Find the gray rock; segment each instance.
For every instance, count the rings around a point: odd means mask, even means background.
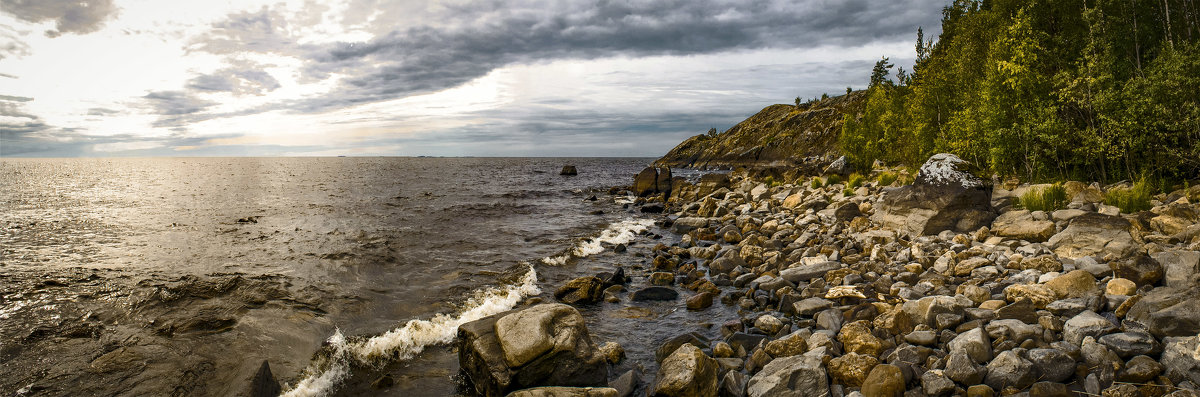
[[[708,218],[698,217],[685,217],[676,219],[672,225],[672,231],[678,234],[685,234],[696,229],[707,226],[708,222]]]
[[[808,265],[798,264],[781,271],[779,276],[792,283],[797,284],[803,282],[808,282],[814,278],[823,277],[825,273],[842,268],[842,264],[834,261],[828,261]]]
[[[1147,326],[1152,334],[1157,337],[1176,336],[1193,336],[1200,332],[1200,299],[1195,298],[1200,295],[1200,285],[1186,289],[1181,289],[1166,287],[1157,288],[1145,295],[1131,307],[1127,314],[1127,318]]]
[[[726,342],[735,350],[741,349],[747,352],[751,351],[761,343],[762,341],[767,339],[766,335],[751,334],[743,332],[735,332],[726,338]]]
[[[628,370],[616,379],[608,384],[609,386],[617,391],[617,397],[631,397],[642,384],[642,380],[641,373],[636,370]]]
[[[1196,336],[1188,337],[1169,337],[1164,339],[1164,348],[1160,362],[1165,368],[1165,375],[1177,384],[1187,380],[1200,385],[1200,339]]]
[[[1141,383],[1145,383],[1158,377],[1164,370],[1164,366],[1148,356],[1140,355],[1132,358],[1125,364],[1117,376],[1117,380],[1124,382]]]
[[[653,394],[657,396],[671,396],[675,397],[694,396],[717,396],[718,375],[718,366],[715,360],[707,356],[698,348],[689,344],[684,344],[664,360],[659,369]]]
[[[912,236],[935,234],[944,230],[952,230],[958,232],[969,232],[990,224],[995,215],[990,200],[992,188],[990,184],[968,172],[973,166],[953,155],[944,153],[932,156],[921,168],[913,184],[887,191],[877,204],[872,220],[885,228]]]
[[[519,311],[502,313],[464,324],[459,327],[457,340],[460,366],[475,386],[477,392],[487,396],[501,396],[512,391],[534,386],[605,386],[608,372],[604,357],[592,342],[583,318],[574,308],[561,304],[542,304]]]
[[[1140,332],[1123,332],[1110,334],[1099,337],[1097,341],[1102,344],[1122,358],[1127,358],[1139,355],[1156,355],[1163,349],[1160,343],[1152,336],[1148,334]]]
[[[816,297],[812,297],[794,303],[793,306],[797,315],[806,316],[811,316],[819,312],[833,307],[833,302],[824,298]]]
[[[1028,339],[1040,338],[1044,331],[1040,325],[1030,325],[1018,320],[1008,319],[1006,320],[995,320],[987,324],[985,328],[989,336],[993,339],[998,339],[1003,337],[1018,344]]]
[[[1062,382],[1073,376],[1076,368],[1075,361],[1066,353],[1056,349],[1033,349],[1028,352],[1027,358],[1033,365],[1035,372],[1041,375],[1042,380],[1053,382]]]
[[[1113,331],[1117,328],[1110,320],[1092,311],[1088,310],[1079,314],[1067,321],[1064,325],[1064,340],[1072,344],[1077,345],[1081,344],[1084,338],[1088,336],[1096,337],[1100,337]]]
[[[754,323],[755,327],[763,331],[769,335],[776,335],[785,325],[777,318],[768,314],[764,314],[756,319]]]
[[[691,332],[673,337],[662,344],[656,349],[655,354],[656,362],[661,362],[673,353],[680,347],[685,344],[689,344],[701,349],[707,348],[711,341],[708,338],[696,332]]]
[[[963,351],[953,352],[947,356],[944,374],[956,382],[966,385],[972,385],[982,383],[984,376],[983,367],[979,365],[964,352]]]
[[[934,397],[948,395],[954,392],[956,386],[954,382],[944,374],[942,370],[935,370],[926,371],[921,377],[922,389],[926,395]]]
[[[1067,228],[1051,237],[1046,244],[1051,247],[1058,256],[1072,259],[1076,259],[1087,256],[1112,254],[1123,258],[1134,252],[1139,246],[1133,238],[1130,232],[1131,226],[1129,221],[1119,216],[1112,216],[1093,213],[1089,213],[1077,217],[1071,220]]]
[[[1164,251],[1153,254],[1152,257],[1163,266],[1165,271],[1164,282],[1165,286],[1177,288],[1185,288],[1190,287],[1192,276],[1200,272],[1200,252],[1194,251]]]
[[[915,331],[911,332],[905,336],[905,341],[917,345],[929,346],[935,344],[937,341],[937,334],[931,330],[925,330],[923,331]]]
[[[744,397],[746,394],[746,388],[748,379],[747,376],[737,371],[728,371],[722,378],[718,388],[718,395],[721,397]]]
[[[987,374],[984,379],[984,383],[996,390],[1002,390],[1006,387],[1012,386],[1018,389],[1023,389],[1033,384],[1039,375],[1034,372],[1032,363],[1020,357],[1015,351],[1010,350],[999,353],[992,361],[987,364]]]
[[[947,344],[947,350],[951,353],[960,352],[964,353],[977,363],[984,363],[992,360],[992,346],[989,338],[982,328],[975,328],[958,335]]]
[[[911,300],[904,303],[901,308],[903,314],[909,318],[912,324],[922,324],[933,327],[937,326],[937,316],[940,314],[951,314],[961,316],[964,314],[964,308],[970,305],[969,299],[963,298],[964,302],[953,297],[941,295],[929,296],[915,300]]]
[[[1055,234],[1056,230],[1054,222],[1047,220],[1035,220],[1029,211],[1025,210],[1014,210],[1003,213],[994,220],[990,229],[993,234],[1004,237],[1035,242],[1041,242],[1045,241]]]
[[[806,354],[777,359],[772,361],[750,379],[747,386],[747,396],[754,397],[780,396],[785,397],[828,397],[830,392],[828,377],[820,356],[815,354]]]

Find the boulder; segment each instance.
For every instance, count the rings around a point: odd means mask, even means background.
[[[1134,252],[1139,246],[1130,232],[1131,226],[1129,221],[1119,216],[1113,216],[1094,213],[1088,213],[1072,219],[1064,230],[1051,237],[1046,243],[1060,257],[1078,259],[1087,256],[1103,256],[1110,254],[1123,258]]]
[[[799,263],[780,272],[780,277],[792,283],[797,284],[803,282],[807,282],[815,278],[823,277],[825,273],[842,268],[842,264],[835,261],[826,261],[813,264],[805,265]]]
[[[953,297],[941,295],[935,295],[907,301],[901,306],[901,310],[914,326],[920,324],[936,327],[936,319],[938,314],[950,314],[962,317],[965,307],[969,306],[969,301],[964,302]]]
[[[460,367],[471,380],[479,394],[487,396],[502,396],[512,391],[537,386],[571,386],[576,387],[605,386],[608,372],[604,357],[592,342],[583,318],[576,309],[564,304],[541,304],[519,311],[505,312],[461,325],[458,330],[457,341]]]
[[[965,354],[977,363],[989,362],[992,358],[992,346],[988,334],[984,332],[984,328],[975,328],[959,334],[947,344],[947,350],[952,354],[961,352]]]
[[[633,187],[633,193],[639,196],[648,196],[657,192],[658,172],[656,168],[652,167],[646,167],[635,176]]]
[[[707,347],[710,341],[707,337],[695,332],[692,332],[676,336],[668,340],[658,347],[655,352],[655,357],[657,362],[663,361],[683,345],[688,344],[701,349]]]
[[[903,234],[914,236],[934,234],[946,230],[969,232],[990,224],[995,216],[990,201],[992,186],[969,172],[971,165],[955,156],[943,153],[932,156],[921,168],[914,183],[887,191],[877,204],[875,213],[871,219],[886,229],[896,230]]]
[[[578,174],[578,172],[575,166],[573,165],[564,165],[560,172],[560,175],[569,176],[574,176]]]
[[[871,356],[878,356],[883,350],[883,344],[881,340],[872,334],[867,320],[860,320],[845,325],[841,329],[838,335],[838,341],[842,344],[845,351]]]
[[[675,220],[671,227],[673,232],[680,234],[686,234],[693,230],[707,226],[708,223],[708,219],[701,217],[683,217]]]
[[[683,344],[665,359],[659,369],[657,379],[653,389],[653,396],[717,396],[718,366],[715,360],[707,356],[698,348],[690,344]]]
[[[1137,254],[1127,259],[1121,260],[1110,263],[1110,266],[1116,277],[1125,278],[1135,283],[1140,286],[1149,285],[1153,285],[1163,278],[1164,274],[1164,269],[1158,262],[1148,255],[1142,254]]]
[[[1200,213],[1192,205],[1179,202],[1177,202],[1153,209],[1158,215],[1150,219],[1149,223],[1151,228],[1165,235],[1173,235],[1184,231],[1187,227],[1197,223],[1200,219]]]
[[[599,302],[603,297],[604,282],[597,277],[591,276],[587,276],[574,279],[561,286],[555,293],[555,298],[564,303],[571,304],[583,304]]]
[[[1185,380],[1200,385],[1200,337],[1194,336],[1188,337],[1169,337],[1164,339],[1164,349],[1160,362],[1165,368],[1165,375],[1177,384]]]
[[[1035,242],[1044,242],[1055,234],[1056,230],[1054,221],[1045,220],[1039,221],[1034,219],[1030,212],[1026,210],[1015,210],[1001,214],[994,220],[990,229],[993,234],[1004,237],[1030,241]]]
[[[874,367],[879,364],[878,360],[874,356],[861,354],[851,352],[841,356],[830,360],[828,366],[830,375],[836,383],[851,387],[861,387],[867,376]]]
[[[1193,336],[1200,332],[1200,299],[1195,298],[1200,295],[1200,285],[1186,289],[1164,287],[1156,288],[1134,303],[1127,313],[1126,318],[1140,323],[1148,327],[1151,334],[1160,338],[1170,336]]]
[[[1019,356],[1015,351],[1010,350],[999,353],[992,361],[987,364],[987,374],[983,382],[995,390],[1002,390],[1007,387],[1013,387],[1017,389],[1023,389],[1033,384],[1041,374],[1035,373],[1032,363]]]
[[[656,184],[656,192],[664,194],[669,196],[672,188],[672,173],[670,167],[660,167],[657,169]]]
[[[1028,360],[1032,363],[1034,371],[1039,374],[1041,379],[1052,382],[1062,382],[1073,376],[1076,368],[1076,363],[1068,354],[1060,350],[1051,348],[1039,348],[1030,350],[1027,355]]]
[[[750,397],[762,397],[773,396],[792,397],[829,397],[830,391],[827,374],[820,354],[809,354],[778,358],[770,362],[751,378],[748,383],[746,393]]]
[[[841,156],[835,160],[828,165],[824,170],[824,174],[831,174],[848,175],[851,170],[851,166],[846,156]]]
[[[1163,284],[1168,287],[1185,288],[1190,286],[1192,282],[1192,277],[1200,271],[1200,252],[1196,251],[1165,251],[1155,253],[1151,256],[1163,267],[1164,273],[1164,277]]]
[[[1162,348],[1158,341],[1152,335],[1142,332],[1120,332],[1105,335],[1097,339],[1097,342],[1106,346],[1109,350],[1126,359],[1140,355],[1156,355],[1161,352]]]
[[[1074,270],[1065,274],[1059,276],[1045,283],[1045,286],[1051,290],[1057,295],[1058,299],[1074,298],[1094,295],[1097,290],[1096,281],[1095,277],[1084,270]]]
[[[1064,324],[1063,333],[1063,339],[1073,345],[1079,346],[1087,336],[1098,338],[1111,332],[1117,328],[1110,320],[1090,310],[1086,310],[1072,318]]]

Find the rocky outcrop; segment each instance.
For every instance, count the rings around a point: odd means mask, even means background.
[[[726,131],[715,135],[697,135],[684,141],[658,160],[655,164],[679,167],[702,168],[726,168],[740,166],[789,166],[810,164],[812,159],[828,157],[830,159],[812,165],[814,174],[827,165],[837,151],[838,139],[844,114],[856,111],[866,99],[865,91],[858,91],[799,106],[778,104],[769,106]]]
[[[575,166],[573,165],[564,165],[560,172],[560,175],[567,176],[574,176],[578,174],[578,172]]]
[[[944,230],[968,232],[990,224],[995,216],[991,206],[991,185],[969,172],[973,166],[951,154],[939,154],[931,157],[921,168],[914,184],[901,187],[886,192],[878,205],[878,209],[871,219],[884,227],[912,236],[935,234]]]
[[[1055,222],[1048,220],[1035,220],[1029,211],[1025,210],[1016,210],[1003,213],[994,220],[990,229],[992,233],[998,236],[1019,239],[1034,242],[1044,242],[1056,233]]]
[[[633,193],[642,197],[659,194],[670,195],[672,187],[672,181],[671,172],[669,167],[646,167],[635,177],[632,189]]]
[[[476,391],[484,396],[502,396],[515,390],[541,386],[605,386],[607,381],[607,365],[603,355],[592,342],[582,316],[572,307],[561,304],[542,304],[519,311],[502,313],[464,324],[458,328],[457,344],[460,366],[473,384]]]

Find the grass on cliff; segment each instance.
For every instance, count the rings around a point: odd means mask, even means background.
[[[825,185],[820,177],[816,177],[814,176],[811,181],[810,186],[813,189],[818,189],[823,187]]]
[[[1139,180],[1130,188],[1116,188],[1105,192],[1105,204],[1118,207],[1122,213],[1134,213],[1142,211],[1149,210],[1152,206],[1150,202],[1153,192],[1149,182],[1144,177]]]
[[[865,176],[858,173],[852,173],[849,177],[847,184],[847,189],[856,189],[861,186],[866,180]]]
[[[892,172],[886,172],[886,171],[879,174],[877,178],[878,185],[881,187],[891,186],[898,178],[898,175]]]
[[[1067,203],[1067,197],[1065,188],[1061,183],[1056,183],[1047,187],[1037,188],[1032,188],[1018,198],[1017,206],[1032,211],[1053,211],[1064,208]]]
[[[842,180],[840,175],[836,174],[831,174],[833,175],[829,175],[826,179],[825,184],[827,186],[838,184],[841,183]]]

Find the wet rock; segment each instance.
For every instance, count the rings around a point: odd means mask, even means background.
[[[683,217],[675,220],[671,227],[673,232],[680,234],[685,234],[696,229],[707,226],[708,222],[708,218],[698,217]]]
[[[1055,222],[1047,220],[1036,221],[1028,210],[1014,210],[1002,214],[994,220],[990,229],[993,234],[1004,237],[1035,242],[1042,242],[1047,240],[1056,233]]]
[[[252,397],[274,397],[279,396],[282,390],[280,385],[271,372],[268,362],[264,360],[250,381],[248,394]]]
[[[660,286],[650,286],[633,292],[630,298],[634,301],[658,301],[673,300],[678,298],[678,292],[671,288]]]
[[[1016,352],[1010,350],[999,353],[986,367],[987,373],[983,382],[994,389],[1002,390],[1007,387],[1013,387],[1017,389],[1023,389],[1033,384],[1040,374],[1034,373],[1032,363],[1020,357]]]
[[[1049,239],[1046,244],[1060,257],[1075,259],[1083,257],[1097,255],[1102,256],[1110,254],[1120,257],[1125,257],[1132,253],[1138,246],[1130,232],[1131,227],[1130,222],[1119,216],[1112,216],[1093,213],[1088,213],[1072,219],[1066,228]]]
[[[633,194],[644,197],[656,193],[658,188],[657,184],[658,178],[658,172],[656,168],[652,167],[646,167],[635,176],[633,187]]]
[[[746,395],[750,397],[786,396],[791,397],[828,397],[830,392],[828,378],[820,356],[806,354],[781,358],[773,360],[764,367],[748,381]]]
[[[736,350],[740,349],[748,352],[751,351],[763,341],[767,339],[766,335],[751,334],[743,332],[735,332],[729,336],[726,340],[731,346],[732,348]]]
[[[696,332],[689,332],[691,333],[681,334],[666,341],[656,349],[655,357],[658,362],[661,362],[678,349],[681,345],[689,344],[698,348],[703,349],[709,345],[709,339],[703,335]]]
[[[1195,298],[1200,295],[1200,285],[1186,290],[1167,287],[1156,288],[1144,296],[1130,307],[1125,317],[1148,327],[1151,334],[1157,337],[1174,336],[1193,336],[1200,332],[1200,299]]]
[[[574,176],[578,174],[578,172],[575,166],[573,165],[564,165],[560,171],[560,175],[570,176]]]
[[[1076,368],[1075,362],[1068,354],[1056,349],[1040,348],[1042,349],[1033,349],[1028,352],[1027,357],[1032,364],[1035,372],[1039,374],[1042,380],[1053,382],[1061,382],[1067,380],[1073,375]]]
[[[887,364],[882,364],[874,367],[864,381],[864,385],[861,391],[864,397],[898,397],[903,395],[905,390],[905,381],[902,370],[898,366]]]
[[[1168,337],[1163,340],[1164,348],[1160,361],[1165,369],[1165,375],[1173,382],[1177,384],[1184,381],[1189,381],[1195,384],[1200,384],[1200,338],[1195,336],[1187,337]]]
[[[1115,330],[1116,326],[1108,319],[1090,310],[1087,310],[1075,316],[1069,320],[1064,324],[1064,340],[1073,345],[1080,345],[1085,337],[1089,336],[1098,338]]]
[[[519,311],[502,313],[464,324],[458,328],[459,365],[475,386],[477,392],[487,396],[500,396],[512,391],[534,386],[604,386],[607,379],[607,366],[603,356],[592,342],[583,318],[574,308],[561,304],[541,304]]]
[[[637,389],[642,386],[642,377],[640,372],[636,369],[627,371],[616,379],[609,383],[609,387],[615,389],[618,397],[632,397]]]
[[[609,341],[600,346],[599,349],[600,353],[604,356],[606,361],[611,364],[616,364],[625,358],[625,351],[621,345],[615,342]]]
[[[510,393],[505,397],[617,397],[619,392],[615,389],[606,387],[555,387],[539,387],[520,390]]]
[[[717,396],[717,373],[718,367],[715,360],[707,356],[698,348],[690,344],[682,345],[665,359],[659,369],[653,395],[658,396]]]
[[[686,299],[686,306],[688,310],[703,310],[713,306],[713,294],[709,292],[701,292]]]
[[[969,232],[990,224],[995,215],[990,204],[991,185],[968,172],[972,165],[955,156],[943,153],[932,156],[921,168],[914,183],[887,191],[877,205],[877,209],[871,219],[885,228],[913,236],[934,234],[944,230],[951,230],[959,232]]]
[[[564,303],[571,304],[585,304],[599,302],[603,297],[604,282],[599,278],[592,276],[587,276],[574,279],[568,282],[555,291],[555,298]]]
[[[835,383],[851,387],[861,387],[867,376],[874,367],[879,364],[878,360],[873,356],[850,352],[842,356],[830,360],[828,364],[829,373]]]
[[[384,389],[392,387],[395,383],[395,381],[391,374],[386,374],[374,380],[371,384],[371,387],[375,389]]]

